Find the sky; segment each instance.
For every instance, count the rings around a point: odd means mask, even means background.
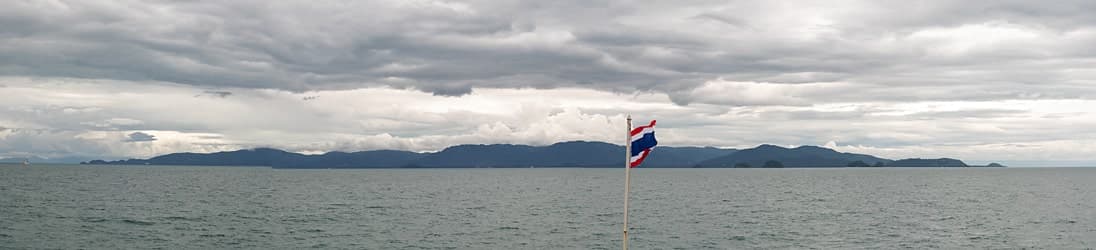
[[[627,113],[640,125],[657,118],[660,145],[747,148],[763,144],[787,146],[813,145],[895,159],[952,157],[976,164],[992,162],[1029,166],[1096,165],[1096,57],[1096,1],[778,1],[416,1],[324,0],[302,1],[110,1],[4,0],[0,13],[0,157],[20,157],[109,159],[142,158],[177,152],[212,152],[269,146],[299,153],[391,149],[430,152],[454,145],[502,143],[540,145],[577,140],[622,143]]]

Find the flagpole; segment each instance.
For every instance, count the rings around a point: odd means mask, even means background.
[[[624,199],[623,222],[623,237],[622,246],[624,250],[628,250],[628,209],[630,186],[630,178],[631,146],[631,141],[632,119],[630,115],[627,115],[627,126],[625,143],[626,149],[625,151],[626,159],[624,164],[626,171]]]

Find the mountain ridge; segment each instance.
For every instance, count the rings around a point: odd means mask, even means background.
[[[276,168],[514,168],[537,167],[620,167],[624,163],[623,146],[602,142],[580,141],[568,141],[545,146],[537,146],[506,144],[471,144],[457,145],[433,153],[422,153],[394,150],[382,150],[351,152],[334,151],[321,154],[309,155],[268,148],[260,148],[210,153],[173,153],[145,159],[134,159],[115,161],[94,160],[80,163],[94,165],[185,165],[208,166],[266,166]],[[839,152],[832,149],[814,146],[803,146],[792,148],[764,144],[754,148],[740,150],[709,147],[658,147],[644,163],[643,167],[670,168],[726,168],[777,167],[798,168],[821,167],[970,167],[960,160],[948,158],[890,160],[869,155]]]
[[[842,153],[832,149],[814,146],[802,146],[794,148],[786,148],[768,144],[764,144],[754,148],[741,150],[738,152],[701,162],[701,166],[720,167],[757,167],[764,166],[767,161],[778,161],[782,167],[808,168],[813,167],[843,167],[858,161],[865,163],[870,166],[880,164],[886,165],[894,161],[864,154]]]

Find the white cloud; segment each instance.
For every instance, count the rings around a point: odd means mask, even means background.
[[[86,125],[99,128],[113,128],[117,126],[134,126],[143,124],[143,121],[138,120],[134,119],[124,118],[111,118],[105,120],[99,121],[95,121],[81,122],[80,124]],[[75,112],[87,112],[82,109],[76,108],[64,108],[63,113],[67,114],[71,114]],[[75,110],[82,110],[80,111],[73,111]],[[91,110],[95,110],[94,108]]]
[[[760,82],[743,82],[727,81],[723,79],[717,79],[706,83],[683,94],[675,94],[674,97],[678,98],[684,102],[688,101],[704,103],[747,106],[781,105],[794,106],[810,105],[816,103],[813,97],[853,90],[853,86],[845,83],[816,83],[794,84],[779,84]]]
[[[1035,47],[1045,47],[1040,46],[1044,37],[1053,36],[1053,34],[1042,34],[1047,32],[1019,25],[997,21],[980,24],[967,24],[956,27],[942,28],[932,28],[917,31],[909,35],[909,39],[926,44],[925,48],[944,56],[958,56],[977,51],[996,52],[1002,47],[1014,48]]]
[[[471,94],[459,97],[437,96],[412,90],[377,88],[296,93],[273,90],[220,89],[234,94],[222,98],[209,98],[198,94],[212,90],[174,84],[113,81],[48,80],[5,77],[4,83],[21,94],[21,98],[0,100],[0,128],[0,151],[7,155],[80,156],[101,156],[105,158],[147,157],[174,152],[209,152],[257,147],[272,147],[301,152],[352,151],[383,149],[434,151],[456,144],[507,143],[541,145],[573,140],[618,142],[625,114],[633,114],[639,123],[658,118],[661,144],[748,148],[765,143],[781,145],[803,145],[820,144],[843,151],[874,154],[892,158],[921,157],[953,157],[977,162],[998,161],[1005,163],[1036,159],[1089,160],[1096,135],[1088,129],[1096,125],[1096,113],[1087,108],[1096,104],[1086,100],[1035,100],[912,102],[850,102],[823,104],[737,105],[726,106],[709,101],[682,106],[673,103],[668,94],[652,93],[625,95],[586,89],[475,89]],[[784,85],[713,80],[714,88],[764,88],[749,97],[769,93],[807,99],[832,87],[826,84]],[[134,132],[154,136],[156,140],[133,140]],[[724,89],[694,94],[733,93]]]

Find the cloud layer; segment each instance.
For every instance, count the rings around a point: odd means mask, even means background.
[[[761,143],[824,144],[891,157],[946,156],[980,159],[1055,159],[1090,160],[1095,137],[1088,130],[1096,119],[1087,109],[1096,97],[1096,20],[1089,12],[1096,7],[1092,1],[997,1],[980,3],[945,1],[828,1],[704,1],[670,2],[600,1],[503,2],[493,1],[241,1],[225,2],[197,1],[12,1],[0,10],[0,111],[0,156],[26,154],[134,157],[179,151],[209,151],[258,146],[275,146],[306,152],[389,148],[428,151],[459,143],[517,143],[544,144],[564,140],[614,140],[624,112],[666,120],[665,141],[676,144],[745,147]]]
[[[684,94],[712,80],[784,84],[842,82],[846,88],[903,100],[954,100],[976,98],[1091,98],[1094,77],[1092,44],[1096,44],[1096,22],[1086,10],[1096,7],[1089,1],[958,3],[947,1],[922,1],[915,5],[899,1],[849,1],[818,3],[791,1],[698,1],[687,3],[573,2],[569,1],[509,3],[491,1],[235,1],[231,3],[196,1],[16,1],[1,10],[0,53],[0,73],[12,75],[169,82],[201,86],[278,89],[300,91],[386,86],[416,89],[439,95],[463,95],[475,88],[538,88],[577,87],[620,92],[653,91],[671,94],[677,103],[712,100]],[[807,100],[788,98],[762,102],[795,104]],[[923,93],[908,93],[909,88],[935,87]]]
[[[856,102],[794,106],[743,106],[708,104],[676,105],[667,94],[654,93],[631,95],[577,88],[550,89],[478,89],[461,97],[438,96],[417,91],[386,88],[320,91],[301,93],[273,90],[231,89],[232,95],[225,97],[205,95],[206,90],[186,85],[141,83],[123,81],[5,78],[7,92],[20,97],[0,100],[0,151],[10,155],[70,156],[145,157],[174,152],[208,152],[257,147],[274,147],[308,153],[386,149],[433,151],[457,144],[508,143],[543,145],[569,140],[620,141],[624,124],[624,114],[631,113],[639,120],[660,119],[659,136],[663,144],[746,148],[765,143],[784,145],[824,145],[850,152],[869,153],[892,158],[919,157],[958,157],[975,162],[1053,160],[1088,161],[1096,150],[1096,135],[1089,128],[1096,126],[1096,113],[1087,108],[1096,105],[1096,100],[1066,100],[956,101],[903,103],[885,102]]]

